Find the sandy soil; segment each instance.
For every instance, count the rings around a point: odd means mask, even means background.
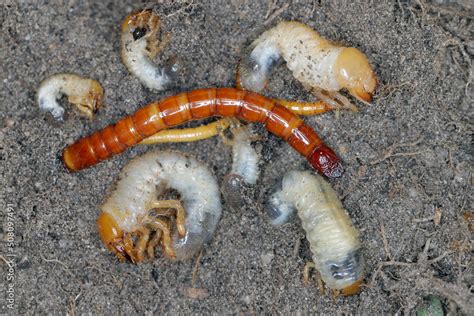
[[[473,283],[469,219],[472,215],[471,163],[472,99],[472,11],[462,6],[412,2],[294,1],[288,5],[281,1],[217,1],[151,5],[163,18],[163,28],[174,36],[164,55],[180,57],[185,67],[176,86],[164,92],[150,92],[124,68],[119,56],[121,20],[133,10],[147,6],[133,1],[2,1],[0,8],[1,134],[1,178],[2,240],[8,241],[10,227],[14,227],[14,248],[2,243],[0,312],[5,313],[163,313],[316,313],[354,312],[367,313],[414,311],[430,293],[442,299],[444,311],[473,313],[473,298],[469,290]],[[284,169],[310,169],[309,165],[285,143],[258,127],[262,140],[254,142],[262,154],[262,172],[258,184],[246,192],[246,202],[238,212],[226,207],[213,240],[203,251],[193,284],[192,275],[197,260],[175,263],[160,259],[140,265],[120,263],[101,244],[95,226],[100,204],[128,160],[152,148],[137,147],[95,167],[76,174],[67,173],[58,157],[67,144],[115,121],[151,101],[182,91],[204,87],[234,85],[234,73],[241,49],[265,29],[283,19],[303,21],[326,37],[367,53],[381,83],[372,106],[360,105],[360,113],[343,112],[305,118],[342,158],[347,172],[333,184],[360,232],[367,264],[366,285],[358,296],[333,298],[331,293],[321,294],[315,281],[305,288],[300,272],[311,255],[299,220],[277,229],[268,224],[262,207],[267,194]],[[57,72],[72,72],[98,79],[106,90],[105,104],[93,122],[79,116],[67,106],[68,117],[63,124],[56,124],[35,104],[35,92],[41,80]],[[153,148],[171,148],[193,154],[212,168],[220,182],[231,166],[231,151],[218,136],[202,142],[154,146]],[[312,97],[295,81],[283,63],[276,69],[266,94],[275,97],[307,100]],[[13,310],[7,307],[13,292]]]

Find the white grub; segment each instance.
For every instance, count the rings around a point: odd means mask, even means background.
[[[98,81],[78,76],[78,75],[64,73],[53,75],[42,81],[37,92],[37,103],[42,111],[50,112],[55,120],[63,120],[64,116],[64,108],[60,106],[57,100],[63,95],[67,96],[70,103],[74,104],[81,113],[91,119],[94,114],[101,105],[103,96],[103,89]]]
[[[176,259],[181,260],[191,257],[201,249],[202,244],[211,240],[221,215],[221,207],[220,194],[216,178],[204,164],[191,157],[178,152],[164,152],[154,151],[133,159],[123,170],[114,190],[102,206],[101,210],[114,218],[119,227],[125,233],[131,233],[140,229],[143,224],[141,220],[150,212],[150,205],[157,201],[163,188],[172,188],[179,192],[181,202],[185,210],[185,221],[186,235],[181,239],[175,231],[172,238],[172,246],[176,254]]]
[[[233,136],[232,145],[232,165],[231,174],[233,174],[241,176],[246,184],[251,185],[255,185],[257,181],[259,173],[259,155],[255,149],[251,144],[252,139],[255,138],[250,125],[246,125],[232,129]]]
[[[232,146],[232,167],[230,173],[225,176],[222,186],[222,193],[227,204],[233,209],[238,210],[242,205],[244,203],[243,198],[248,185],[255,185],[257,181],[259,173],[259,155],[255,149],[251,144],[252,138],[256,137],[252,132],[251,125],[241,125],[232,129],[233,138],[230,142]]]
[[[369,102],[376,85],[376,79],[365,55],[355,48],[339,46],[319,36],[319,34],[304,24],[297,22],[284,22],[280,23],[273,28],[263,33],[246,49],[239,66],[240,83],[243,88],[258,92],[262,91],[265,87],[273,65],[282,57],[286,62],[294,77],[310,90],[323,91],[329,94],[328,102],[333,104],[330,100],[335,99],[342,103],[348,102],[335,94],[344,87],[355,97],[362,101]]]
[[[160,43],[157,38],[160,27],[160,18],[150,10],[143,10],[134,13],[127,17],[122,25],[121,42],[121,57],[123,62],[131,73],[135,76],[148,88],[154,90],[164,90],[172,83],[178,69],[177,63],[172,61],[162,66],[153,63],[152,59],[166,46],[169,40],[169,35],[164,38]]]
[[[353,225],[336,194],[328,182],[318,175],[313,175],[309,172],[290,171],[283,177],[281,184],[271,196],[267,204],[266,210],[274,225],[282,225],[296,209],[299,216],[313,255],[313,261],[323,280],[330,288],[337,290],[348,288],[362,281],[364,270],[364,266],[358,232]]]

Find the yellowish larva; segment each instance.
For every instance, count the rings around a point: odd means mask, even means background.
[[[309,172],[290,171],[283,178],[280,184],[272,194],[267,204],[266,210],[271,219],[272,224],[280,225],[287,221],[290,216],[296,209],[309,242],[315,266],[327,286],[335,290],[341,290],[344,295],[351,295],[357,292],[364,276],[364,265],[358,231],[354,227],[336,194],[328,182],[318,175],[314,175]]]
[[[340,107],[341,104],[349,108],[353,108],[348,99],[337,91],[347,89],[351,95],[364,102],[370,102],[377,83],[376,77],[365,55],[356,48],[348,47],[343,47],[323,38],[315,31],[306,25],[298,22],[291,22],[283,21],[273,28],[261,34],[245,51],[238,69],[238,86],[257,92],[261,91],[265,88],[270,72],[281,56],[286,62],[287,66],[293,73],[294,77],[323,101],[333,107]]]
[[[81,113],[91,119],[94,114],[101,105],[104,92],[99,82],[95,80],[84,78],[74,74],[61,73],[53,75],[42,81],[38,89],[37,96],[37,102],[41,110],[50,112],[56,120],[62,120],[64,116],[64,108],[60,106],[57,100],[62,95],[66,95],[70,103],[74,104]]]

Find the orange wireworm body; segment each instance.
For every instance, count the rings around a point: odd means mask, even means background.
[[[196,119],[200,119],[214,116],[235,117],[246,121],[263,123],[268,131],[285,140],[288,144],[305,157],[314,168],[328,177],[340,177],[343,171],[340,161],[336,155],[319,137],[313,129],[304,123],[302,119],[274,101],[256,93],[232,88],[208,88],[183,93],[166,98],[158,102],[153,102],[142,108],[133,114],[95,133],[76,142],[65,149],[63,155],[63,160],[66,166],[72,171],[77,171],[93,165],[114,155],[122,152],[129,147],[162,130]]]

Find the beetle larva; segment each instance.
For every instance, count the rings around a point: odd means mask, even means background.
[[[102,240],[109,250],[116,254],[119,259],[128,259],[134,262],[141,262],[145,257],[145,252],[149,258],[154,258],[154,248],[161,244],[164,256],[181,260],[191,257],[201,248],[202,244],[208,242],[212,237],[221,215],[220,194],[216,178],[204,164],[191,157],[178,152],[161,152],[155,151],[131,160],[123,170],[115,188],[101,207],[101,213],[97,222],[98,230]],[[180,201],[174,200],[158,200],[159,195],[168,187],[177,190],[180,195]],[[177,231],[173,232],[172,226],[168,219],[175,219]],[[176,210],[170,214],[169,209]]]
[[[55,120],[63,120],[64,112],[64,108],[60,106],[57,100],[63,94],[67,96],[69,102],[77,106],[78,110],[83,114],[89,118],[92,118],[97,109],[101,106],[104,92],[103,89],[98,81],[81,77],[77,75],[65,73],[62,73],[53,75],[42,81],[37,93],[37,101],[41,110],[50,112]]]
[[[339,290],[345,295],[352,295],[358,291],[364,276],[364,265],[358,231],[354,227],[336,194],[328,182],[318,175],[313,175],[309,172],[291,171],[285,175],[275,191],[271,196],[267,204],[266,210],[273,225],[280,225],[287,221],[296,208],[298,216],[299,216],[313,255],[313,260],[316,268],[319,272],[323,281],[332,289]]]
[[[304,123],[302,119],[274,101],[258,94],[248,91],[231,88],[209,88],[186,92],[151,103],[129,116],[87,137],[81,139],[66,148],[63,153],[63,161],[69,170],[76,171],[86,168],[121,152],[160,131],[196,119],[200,119],[214,116],[235,117],[250,122],[259,122],[264,124],[267,130],[285,140],[288,144],[305,157],[314,168],[326,176],[332,178],[341,176],[343,171],[341,163],[336,155],[319,137],[313,129]]]
[[[158,90],[163,90],[172,83],[178,69],[178,64],[172,60],[166,63],[162,66],[154,64],[152,60],[167,44],[169,40],[169,35],[160,42],[156,37],[159,32],[160,26],[160,18],[150,10],[142,10],[133,13],[126,18],[122,24],[121,37],[122,46],[121,51],[121,57],[123,62],[132,74],[138,78],[146,86],[151,89]]]
[[[293,72],[293,76],[324,103],[330,106],[325,107],[320,103],[315,103],[315,107],[297,108],[294,101],[290,103],[293,111],[303,114],[312,112],[319,113],[343,106],[351,109],[355,109],[348,99],[338,92],[342,89],[347,89],[351,95],[363,102],[370,102],[377,83],[376,76],[365,55],[358,49],[351,47],[343,47],[323,38],[315,31],[303,23],[284,21],[263,33],[246,49],[238,68],[237,86],[257,92],[262,91],[265,87],[273,67],[281,56],[285,60],[288,68]]]

